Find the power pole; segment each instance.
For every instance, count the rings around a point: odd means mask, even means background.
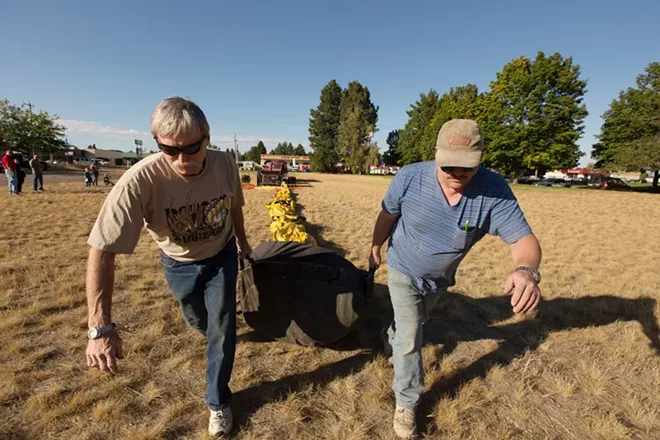
[[[238,149],[237,137],[235,133],[234,136],[234,144],[235,160],[238,167],[239,158]]]
[[[24,102],[23,104],[28,106],[29,108],[29,112],[31,116],[32,114],[32,110],[33,104],[30,104],[32,103],[28,101],[27,103]]]

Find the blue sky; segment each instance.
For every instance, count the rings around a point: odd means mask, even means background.
[[[431,87],[441,93],[470,82],[484,90],[506,63],[522,55],[533,58],[539,50],[573,57],[588,82],[586,131],[579,145],[588,155],[602,121],[600,117],[621,89],[634,85],[635,78],[651,61],[660,61],[660,0],[634,1],[463,1],[304,1],[300,0],[223,2],[217,1],[117,1],[108,2],[3,0],[0,15],[0,96],[15,103],[28,102],[57,115],[68,128],[69,142],[82,147],[94,142],[100,148],[133,149],[133,138],[143,139],[145,148],[156,148],[148,133],[150,114],[161,99],[173,95],[189,96],[203,108],[211,124],[213,141],[223,148],[231,146],[236,132],[242,152],[262,138],[269,149],[284,140],[307,147],[309,110],[317,105],[321,88],[333,78],[343,86],[354,79],[369,87],[374,103],[380,107],[376,140],[383,151],[388,131],[405,126],[408,106]]]

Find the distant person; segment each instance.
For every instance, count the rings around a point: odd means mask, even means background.
[[[32,171],[33,177],[33,192],[44,191],[43,186],[43,173],[40,160],[38,155],[34,154],[32,159],[28,162]]]
[[[104,184],[107,186],[114,186],[114,183],[112,182],[108,173],[105,173],[104,176]]]
[[[17,165],[10,151],[6,151],[2,159],[2,163],[6,177],[7,177],[9,194],[12,195],[17,195],[21,193],[18,190],[18,184],[16,171]]]
[[[393,426],[396,435],[405,439],[416,435],[415,413],[424,388],[424,377],[422,359],[423,325],[437,301],[455,282],[455,273],[460,263],[471,248],[487,234],[498,235],[510,246],[515,267],[505,282],[504,293],[513,293],[511,303],[514,313],[524,313],[536,308],[540,299],[540,275],[541,249],[510,188],[501,176],[480,166],[484,145],[479,126],[473,120],[451,120],[444,124],[438,133],[435,160],[404,166],[392,180],[382,203],[382,209],[375,225],[369,263],[372,268],[381,265],[381,247],[388,239],[388,285],[395,318],[384,335],[386,349],[391,349],[394,368],[394,389],[396,401]]]
[[[20,166],[20,162],[18,162],[17,164],[16,171],[17,187],[17,191],[20,195],[21,194],[26,175],[25,170]]]
[[[143,224],[160,248],[160,259],[169,288],[179,302],[184,320],[207,338],[206,394],[205,402],[210,411],[209,434],[228,434],[234,425],[230,403],[232,394],[229,385],[234,362],[236,343],[236,287],[239,251],[247,257],[252,253],[245,234],[242,206],[244,202],[238,170],[232,157],[221,151],[208,150],[210,139],[210,128],[202,109],[187,99],[175,97],[165,99],[156,107],[151,120],[151,132],[161,152],[144,158],[125,172],[112,188],[101,210],[88,240],[90,246],[86,287],[89,312],[88,323],[91,332],[86,354],[88,366],[117,372],[116,359],[122,359],[122,341],[112,321],[111,310],[115,254],[132,254],[137,244]]]
[[[86,167],[84,171],[85,186],[88,187],[92,185],[92,173],[90,167]]]
[[[94,186],[98,186],[98,179],[99,173],[98,166],[93,164],[92,166],[91,164],[92,180],[92,185]]]

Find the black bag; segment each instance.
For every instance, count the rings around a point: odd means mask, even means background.
[[[250,260],[240,259],[237,286],[237,296],[244,319],[251,328],[273,339],[305,346],[322,345],[337,341],[347,335],[361,316],[365,315],[373,290],[373,271],[360,270],[340,255],[327,249],[291,242],[262,242],[254,250]]]

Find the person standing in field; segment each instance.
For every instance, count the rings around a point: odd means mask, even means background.
[[[92,186],[98,186],[98,178],[99,174],[98,165],[94,164],[93,163],[90,167],[92,175]]]
[[[22,168],[20,162],[17,162],[16,170],[17,188],[17,194],[21,194],[26,175],[25,171]]]
[[[7,177],[9,194],[12,195],[17,195],[21,193],[18,190],[17,169],[17,165],[10,151],[6,151],[2,159],[2,163],[6,177]]]
[[[43,186],[43,173],[41,163],[37,154],[34,154],[32,159],[28,162],[32,171],[33,177],[33,192],[44,191]]]
[[[451,286],[455,285],[455,273],[460,263],[473,245],[487,234],[497,235],[510,246],[515,268],[505,281],[504,294],[512,293],[511,304],[515,313],[525,313],[536,308],[540,299],[540,276],[541,248],[506,181],[499,175],[480,166],[484,145],[480,129],[475,121],[458,119],[446,122],[438,132],[435,160],[408,165],[402,168],[392,181],[382,202],[382,208],[375,225],[369,264],[374,269],[381,265],[381,247],[389,239],[387,254],[388,285],[395,318],[383,335],[387,352],[391,349],[394,368],[393,388],[396,400],[393,425],[395,433],[402,438],[414,438],[417,433],[415,413],[424,388],[424,377],[422,359],[422,327],[440,296]]]
[[[160,259],[169,288],[179,302],[184,321],[207,338],[207,357],[205,402],[210,411],[209,434],[228,434],[234,425],[230,403],[232,394],[228,385],[233,367],[236,344],[236,286],[239,252],[247,258],[252,252],[245,234],[243,212],[244,200],[237,167],[231,157],[224,152],[207,149],[210,141],[210,127],[202,110],[190,100],[171,96],[157,106],[151,118],[151,132],[161,152],[146,157],[133,166],[116,182],[103,205],[88,240],[90,247],[87,269],[86,287],[88,308],[89,339],[86,356],[88,366],[117,373],[117,360],[122,358],[122,342],[111,315],[115,254],[132,254],[138,241],[143,224],[160,248]]]
[[[91,186],[92,184],[92,178],[91,167],[85,167],[84,173],[85,185],[87,187]]]

